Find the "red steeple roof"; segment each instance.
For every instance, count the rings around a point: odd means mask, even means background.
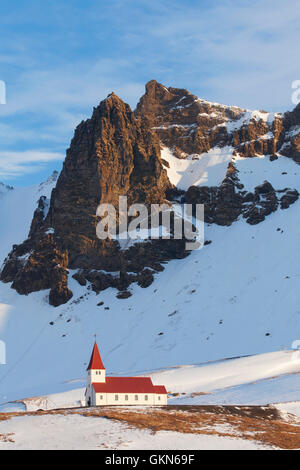
[[[94,370],[105,369],[105,368],[102,361],[96,341],[95,342],[92,354],[87,370]]]

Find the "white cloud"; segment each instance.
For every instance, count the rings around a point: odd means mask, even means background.
[[[60,161],[64,159],[64,155],[59,153],[33,150],[31,151],[28,150],[23,152],[9,151],[0,151],[0,175],[1,179],[5,180],[14,177],[22,175],[39,171],[43,168],[43,164],[55,161]]]
[[[283,111],[291,107],[291,83],[300,77],[300,69],[298,61],[298,47],[300,40],[300,4],[298,0],[231,0],[204,2],[166,0],[162,2],[158,0],[152,0],[150,9],[148,2],[141,0],[134,15],[131,10],[127,16],[124,11],[117,17],[124,31],[124,39],[128,49],[139,50],[141,63],[146,70],[150,69],[151,77],[157,77],[167,85],[184,87],[204,98],[250,108],[261,108]],[[131,20],[129,14],[133,17],[140,15],[143,8],[150,12],[142,18]]]
[[[3,71],[10,70],[10,76],[0,76],[7,83],[7,105],[0,106],[0,128],[1,150],[22,144],[26,148],[43,148],[54,152],[63,150],[68,146],[77,123],[91,115],[92,109],[112,90],[133,107],[144,91],[144,83],[153,77],[168,86],[183,87],[206,99],[251,108],[283,111],[293,106],[291,100],[291,83],[300,78],[300,68],[298,64],[298,45],[300,41],[300,3],[296,0],[231,0],[204,2],[169,0],[154,0],[150,3],[145,0],[137,2],[117,0],[102,5],[95,3],[82,9],[73,6],[70,10],[62,4],[60,8],[70,16],[67,30],[62,22],[65,15],[57,13],[57,6],[50,9],[40,20],[45,27],[51,22],[53,32],[45,31],[26,35],[20,26],[17,31],[11,25],[22,25],[27,9],[5,18],[5,24],[13,30],[8,36],[0,33],[4,53],[0,54]],[[34,162],[23,164],[19,162],[17,167],[27,172],[34,170]],[[27,21],[31,21],[32,11],[28,10]],[[53,50],[61,43],[61,49]]]
[[[190,7],[176,2],[176,8],[170,8],[167,19],[163,8],[161,17],[147,32],[160,40],[162,55],[167,49],[170,56],[177,55],[186,65],[178,74],[181,80],[186,79],[186,87],[191,87],[198,95],[209,90],[210,96],[203,96],[206,98],[250,108],[259,107],[284,110],[291,106],[291,82],[300,77],[300,70],[298,60],[298,47],[300,40],[300,3],[296,0],[288,0],[284,2],[277,0],[259,0],[244,1],[229,0],[222,2],[212,2],[209,8],[203,9],[200,3]]]
[[[18,83],[11,90],[7,105],[1,108],[0,116],[7,116],[22,112],[39,112],[59,115],[69,109],[96,105],[112,91],[120,94],[123,99],[134,104],[143,90],[143,84],[138,82],[123,80],[121,76],[125,69],[130,67],[134,64],[124,60],[114,61],[105,59],[92,62],[80,61],[61,67],[50,67],[46,70],[35,69],[24,72],[19,76]],[[8,82],[7,87],[9,91],[10,84]]]
[[[27,70],[19,75],[18,81],[13,85],[7,82],[7,104],[0,107],[0,137],[2,137],[2,145],[6,146],[14,140],[37,144],[42,141],[48,141],[48,145],[61,145],[64,149],[68,146],[76,126],[84,119],[90,117],[93,108],[111,92],[116,92],[120,97],[134,106],[144,91],[144,84],[138,82],[122,79],[122,70],[133,65],[126,61],[99,60],[91,63],[83,61],[61,67],[50,67],[46,70],[35,69]]]

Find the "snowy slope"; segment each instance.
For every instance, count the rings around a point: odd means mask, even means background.
[[[167,369],[159,370],[155,372],[143,371],[143,375],[150,375],[154,384],[164,383],[169,394],[169,404],[183,405],[214,404],[251,405],[264,405],[287,402],[299,399],[300,395],[300,361],[298,352],[290,351],[276,352],[198,365],[182,365]],[[21,411],[31,411],[78,407],[83,405],[85,388],[81,387],[65,392],[37,397],[32,397],[25,399],[20,403],[12,403],[0,406],[0,412]],[[300,408],[300,399],[297,406]]]
[[[278,159],[271,162],[268,156],[258,156],[254,158],[243,158],[238,155],[231,158],[238,171],[238,175],[239,179],[244,186],[244,190],[253,192],[256,186],[266,180],[270,182],[275,189],[283,189],[287,187],[299,189],[300,168],[293,160],[283,156],[278,155]]]
[[[297,354],[293,351],[282,351],[229,360],[201,366],[183,366],[165,371],[161,371],[152,375],[154,381],[160,381],[165,384],[168,390],[175,392],[184,392],[188,393],[199,392],[209,392],[252,382],[253,383],[260,380],[273,378],[285,374],[300,373],[300,361],[295,359]]]
[[[300,363],[298,351],[281,351],[271,353],[224,361],[213,364],[209,364],[201,366],[183,366],[172,370],[162,371],[152,375],[154,381],[159,381],[175,394],[171,400],[171,404],[224,404],[247,405],[267,405],[271,403],[290,401],[300,399]]]
[[[11,189],[0,185],[0,218],[1,222],[0,241],[0,266],[3,260],[8,254],[13,244],[21,243],[27,238],[34,210],[36,209],[39,198],[43,195],[50,199],[51,192],[56,183],[57,176],[56,171],[46,182],[29,187],[22,187]]]
[[[258,155],[254,158],[246,158],[239,155],[240,154],[233,155],[234,149],[233,147],[226,146],[221,148],[215,147],[206,153],[189,155],[186,159],[178,159],[169,148],[163,146],[161,154],[162,158],[168,165],[164,164],[168,177],[172,184],[183,190],[187,190],[191,185],[200,186],[219,186],[225,178],[229,162],[233,162],[238,171],[237,175],[240,181],[244,186],[243,190],[253,192],[255,187],[267,180],[273,185],[274,189],[295,188],[299,188],[299,180],[300,170],[297,164],[293,160],[278,154],[278,159],[271,162],[268,156],[262,155]]]
[[[237,120],[230,120],[217,126],[226,127],[228,133],[232,133],[234,130],[239,129],[244,126],[248,126],[252,120],[259,122],[262,121],[266,123],[271,126],[275,118],[279,118],[283,116],[279,113],[269,113],[264,111],[252,110],[245,110]]]
[[[186,159],[178,159],[169,148],[163,146],[161,153],[162,159],[167,162],[169,166],[165,166],[170,182],[182,190],[187,190],[191,185],[212,186],[220,185],[226,174],[228,164],[232,159],[232,153],[234,149],[231,147],[215,148],[206,153],[200,155],[196,154],[189,155]]]
[[[0,422],[0,450],[56,450],[60,449],[67,450],[106,450],[161,449],[165,450],[172,449],[180,450],[199,449],[217,449],[246,450],[264,449],[268,447],[248,440],[208,435],[185,434],[167,431],[162,431],[154,433],[149,430],[143,430],[130,427],[125,424],[102,418],[75,416],[55,416],[18,417],[8,421]],[[9,442],[4,442],[6,436]]]
[[[96,332],[105,365],[110,373],[137,374],[145,371],[180,365],[196,364],[238,356],[290,349],[293,342],[299,338],[300,309],[298,299],[300,271],[300,254],[299,250],[300,228],[298,223],[300,202],[296,202],[287,210],[278,210],[259,225],[250,226],[241,219],[230,227],[206,226],[206,238],[213,242],[201,250],[192,252],[188,258],[169,262],[150,287],[145,290],[136,285],[132,286],[133,296],[125,300],[116,298],[116,291],[110,288],[99,295],[82,287],[70,277],[70,286],[75,296],[68,304],[55,309],[46,303],[47,291],[33,294],[27,297],[20,296],[8,285],[0,284],[0,338],[7,343],[7,366],[0,365],[0,403],[15,399],[70,390],[84,385],[85,369],[90,353],[93,337]],[[3,224],[0,247],[2,260],[12,245],[26,238],[38,197],[51,189],[44,187],[41,193],[40,188],[20,189],[12,191],[0,200],[0,217]],[[292,161],[283,157],[273,163],[266,159],[254,158],[237,162],[238,168],[244,175],[245,184],[252,185],[252,172],[256,174],[255,185],[260,184],[267,177],[279,189],[290,185],[300,190],[297,176],[298,166]],[[105,302],[101,308],[96,305],[101,301]],[[282,175],[283,167],[288,174]]]

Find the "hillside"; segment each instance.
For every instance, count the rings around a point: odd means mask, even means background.
[[[296,149],[292,159],[283,149],[297,148],[297,112],[281,116],[262,115],[258,113],[201,101],[189,106],[194,99],[192,95],[178,103],[176,111],[169,111],[186,91],[168,91],[176,96],[162,108],[148,102],[147,94],[134,115],[114,96],[119,111],[109,108],[114,118],[111,123],[105,118],[106,133],[115,130],[105,142],[111,144],[117,163],[123,153],[115,139],[119,129],[116,119],[128,130],[123,142],[149,162],[149,154],[157,161],[155,173],[149,173],[149,167],[134,162],[129,173],[138,176],[127,179],[126,188],[135,202],[140,176],[149,202],[153,202],[153,193],[165,198],[167,188],[176,186],[182,201],[201,201],[206,205],[205,247],[186,256],[176,249],[162,248],[163,255],[157,260],[152,244],[146,256],[140,245],[127,256],[125,289],[133,295],[127,298],[116,297],[125,287],[119,285],[122,267],[101,265],[102,256],[115,264],[118,251],[102,250],[93,268],[94,246],[84,237],[92,232],[91,213],[85,204],[84,196],[89,178],[78,187],[78,165],[90,165],[91,158],[81,146],[91,134],[84,129],[95,129],[99,114],[102,128],[109,104],[101,104],[93,119],[79,126],[71,145],[62,174],[39,186],[6,191],[0,198],[0,250],[1,262],[10,254],[4,281],[0,283],[0,338],[7,344],[7,365],[0,365],[0,403],[17,399],[66,391],[83,386],[85,369],[89,357],[93,336],[96,332],[105,365],[110,373],[133,374],[175,366],[202,364],[211,361],[289,349],[297,338],[300,313],[298,298],[300,256],[298,248],[300,233],[298,225],[300,183]],[[79,203],[71,214],[80,213],[84,222],[78,242],[62,217],[78,195]],[[191,126],[195,113],[201,114],[197,123],[197,138],[189,137],[183,147],[180,142],[191,129],[183,127],[184,133],[177,133],[179,119],[185,119],[181,126]],[[57,288],[52,299],[62,299],[61,292],[70,292],[56,308],[49,304],[49,293]],[[42,261],[50,258],[54,244],[58,252],[53,266]],[[59,283],[55,284],[50,274],[57,264],[59,268]],[[105,198],[110,201],[116,194],[108,184]],[[60,238],[68,247],[68,261],[61,250]],[[95,178],[89,196],[94,199],[98,189]],[[145,278],[145,270],[151,270],[151,282],[144,284]],[[158,128],[172,125],[165,131],[154,129],[155,135],[150,133],[149,127]],[[85,280],[81,285],[76,279],[83,269]],[[200,147],[200,131],[206,142],[206,148]],[[109,169],[106,159],[98,172],[102,178],[101,168]],[[245,145],[255,132],[254,145]],[[77,257],[85,242],[88,251]],[[43,252],[45,235],[51,242]],[[96,269],[99,277],[90,277],[90,272]],[[30,289],[32,278],[38,283],[34,289]],[[157,90],[152,98],[163,100]],[[99,143],[105,147],[103,133]],[[110,281],[99,287],[104,278]],[[156,118],[163,110],[163,119]],[[47,231],[54,227],[54,235]],[[133,269],[134,279],[130,278]]]
[[[117,299],[115,290],[111,288],[99,294],[80,286],[69,276],[75,298],[68,304],[55,309],[47,304],[47,291],[21,297],[7,284],[1,284],[1,338],[7,342],[7,366],[1,366],[1,401],[74,388],[75,381],[84,379],[84,370],[90,351],[93,334],[97,333],[106,367],[113,372],[135,372],[182,364],[192,364],[230,357],[278,350],[283,347],[289,349],[296,337],[299,319],[297,288],[299,276],[299,262],[296,248],[300,235],[297,222],[298,208],[297,203],[287,211],[280,210],[268,217],[262,224],[251,226],[241,219],[230,227],[206,226],[206,238],[213,242],[201,250],[192,252],[186,260],[170,261],[147,289],[136,286],[132,288],[133,296],[128,299]],[[1,249],[4,256],[12,241],[17,242],[25,236],[39,193],[39,188],[31,188],[24,199],[24,189],[11,191],[2,201],[1,220],[5,220]],[[15,233],[15,241],[6,235]],[[19,231],[15,230],[16,222],[20,222]]]

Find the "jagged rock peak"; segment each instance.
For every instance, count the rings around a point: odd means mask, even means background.
[[[163,85],[155,80],[150,80],[145,86],[145,94],[143,95],[138,103],[135,113],[137,117],[138,116],[150,121],[150,125],[154,123],[156,118],[162,107],[169,106],[175,106],[178,101],[183,99],[189,97],[191,102],[197,98],[188,91],[184,89],[171,88],[167,88]]]
[[[140,100],[135,111],[135,115],[145,120],[147,124],[158,136],[161,142],[168,147],[171,147],[175,153],[179,158],[183,158],[189,154],[207,152],[212,146],[225,144],[226,136],[224,130],[220,126],[229,120],[237,119],[246,111],[236,107],[230,107],[200,99],[185,89],[175,88],[171,87],[167,88],[154,80],[152,80],[146,84],[146,91]]]
[[[144,96],[140,99],[135,112],[113,92],[94,109],[91,118],[81,122],[76,129],[61,172],[49,202],[42,194],[32,222],[28,239],[19,245],[15,245],[5,261],[0,279],[5,282],[12,282],[12,287],[22,294],[50,288],[49,301],[54,307],[66,302],[73,296],[68,287],[68,269],[77,270],[76,279],[82,286],[89,282],[96,293],[108,287],[115,287],[124,292],[132,282],[138,282],[141,287],[147,287],[153,281],[153,273],[163,269],[162,265],[166,260],[186,257],[185,240],[154,240],[122,249],[120,244],[113,240],[100,240],[96,235],[96,227],[99,220],[95,214],[100,203],[108,203],[118,207],[120,196],[127,196],[129,205],[136,203],[152,204],[164,202],[174,196],[182,202],[205,204],[205,219],[210,223],[229,225],[242,216],[251,224],[259,223],[280,207],[286,209],[299,198],[298,192],[290,188],[274,189],[267,181],[255,187],[254,192],[247,192],[239,179],[238,171],[230,161],[226,177],[219,186],[190,186],[185,193],[171,184],[164,166],[169,163],[161,159],[161,146],[165,145],[179,158],[195,157],[214,148],[228,146],[232,148],[233,155],[252,157],[262,154],[278,159],[279,152],[300,162],[300,131],[297,127],[300,121],[299,108],[283,117],[272,113],[248,111],[234,106],[226,106],[201,99],[184,89],[166,87],[154,80],[147,83]],[[118,272],[117,276],[110,274]]]
[[[145,120],[149,126],[158,136],[162,144],[170,148],[178,158],[185,158],[189,155],[204,153],[215,147],[233,146],[238,153],[246,157],[252,157],[258,154],[266,154],[275,155],[282,145],[284,140],[283,119],[281,115],[262,111],[252,111],[235,106],[228,106],[218,103],[211,102],[197,97],[184,89],[165,87],[152,79],[146,86],[146,92],[139,102],[136,109],[135,114]]]
[[[26,294],[44,289],[50,289],[49,300],[52,305],[57,306],[68,301],[72,297],[72,293],[68,288],[68,269],[77,269],[84,270],[86,279],[90,279],[97,291],[110,286],[125,288],[134,280],[146,285],[154,276],[142,271],[148,266],[157,269],[162,269],[159,262],[184,255],[184,243],[176,240],[177,249],[162,246],[159,250],[150,244],[146,248],[136,248],[122,254],[118,243],[111,240],[100,240],[96,234],[97,219],[96,212],[100,203],[109,203],[118,208],[119,196],[127,196],[129,205],[136,203],[152,204],[165,202],[166,192],[171,186],[160,158],[160,144],[157,136],[138,119],[134,115],[129,105],[125,103],[115,94],[111,94],[94,109],[91,118],[83,122],[77,127],[56,185],[52,192],[50,204],[41,197],[32,223],[29,238],[22,244],[14,247],[6,260],[0,279],[5,282],[13,282],[12,286],[21,294]],[[120,279],[109,276],[100,275],[97,270],[112,272],[120,271]],[[128,273],[136,272],[137,276],[127,275],[124,265],[128,267]],[[141,249],[142,255],[137,254]]]
[[[114,92],[112,90],[112,92],[108,94],[106,98],[101,102],[105,102],[109,100],[117,102],[121,102],[125,104],[123,100]]]
[[[171,100],[177,95],[191,95],[191,94],[188,90],[184,89],[170,87],[168,88],[166,87],[162,84],[153,79],[148,82],[145,86],[145,93],[148,97],[158,99],[164,98],[170,101]]]
[[[130,126],[136,119],[129,105],[123,101],[120,97],[113,92],[111,92],[107,97],[100,102],[97,106],[93,108],[92,116],[89,118],[80,122],[80,124],[76,127],[73,140],[71,142],[71,147],[75,138],[79,135],[85,132],[89,132],[89,139],[94,134],[98,132],[98,138],[104,137],[101,133],[103,129],[100,125],[100,120],[107,125],[123,126],[128,119]],[[116,116],[123,116],[125,121],[116,120]]]
[[[172,106],[172,110],[178,109],[181,110],[185,107],[189,107],[192,105],[196,106],[198,112],[200,107],[205,105],[207,109],[212,108],[216,108],[226,110],[235,110],[232,116],[233,117],[239,113],[246,111],[246,110],[236,106],[228,106],[218,103],[214,103],[204,99],[202,99],[183,88],[166,87],[162,84],[153,79],[145,85],[145,93],[141,98],[137,106],[136,111],[136,115],[142,115],[144,110],[147,113],[151,104],[157,103]]]
[[[125,110],[125,108],[127,112],[131,112],[131,110],[130,106],[121,99],[118,95],[113,92],[111,92],[105,99],[101,101],[98,107],[98,108],[103,109],[110,109],[114,107],[116,107]]]

